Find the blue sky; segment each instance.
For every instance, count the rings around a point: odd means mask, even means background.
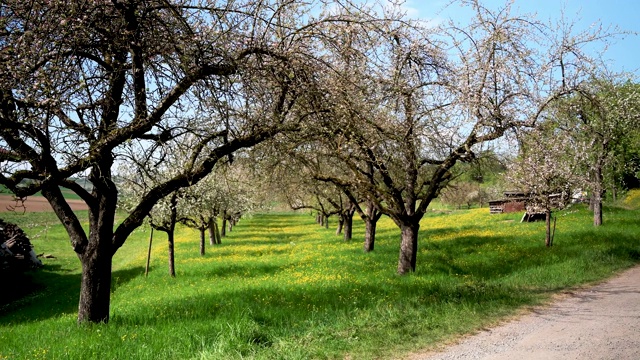
[[[516,0],[513,6],[513,11],[519,13],[537,13],[538,20],[560,19],[562,10],[564,7],[566,17],[576,23],[576,30],[586,29],[597,23],[601,23],[605,26],[618,26],[620,30],[640,33],[640,1],[636,0]],[[448,0],[407,0],[403,6],[410,17],[439,21],[450,18],[462,25],[471,15],[471,11],[462,8],[458,5],[452,5],[445,8]],[[615,39],[615,43],[610,45],[604,56],[612,70],[633,72],[640,77],[640,35],[632,34]],[[504,6],[506,0],[485,0],[481,3],[491,9],[497,9]]]

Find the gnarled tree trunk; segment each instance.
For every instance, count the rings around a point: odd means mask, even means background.
[[[352,209],[348,209],[343,216],[344,226],[343,230],[344,232],[344,241],[348,241],[352,239],[353,217],[354,212]]]
[[[377,224],[377,219],[371,218],[369,217],[364,220],[365,224],[365,229],[364,252],[370,252],[374,250],[375,242],[375,236]]]
[[[400,224],[401,234],[401,242],[398,266],[397,270],[398,274],[403,275],[409,272],[415,272],[417,256],[417,247],[419,226],[419,221],[411,222],[413,221],[405,221]]]
[[[365,223],[365,230],[364,251],[369,252],[374,250],[377,222],[380,218],[382,214],[375,206],[373,201],[368,200],[367,205],[366,212],[362,211],[362,210],[359,206],[355,206],[360,216]]]
[[[111,281],[112,257],[111,252],[102,252],[98,250],[97,246],[90,245],[80,257],[82,268],[81,285],[78,312],[78,322],[108,323],[109,318]]]
[[[342,233],[344,222],[344,218],[341,216],[339,216],[338,221],[338,223],[336,231],[336,235],[340,235]]]
[[[88,322],[99,323],[107,323],[109,319],[111,284],[112,258],[116,250],[113,244],[115,216],[117,197],[117,190],[110,177],[111,158],[105,157],[102,162],[91,171],[90,179],[94,187],[92,194],[95,201],[88,203],[89,207],[89,235],[87,239],[83,229],[66,201],[57,185],[43,186],[42,193],[52,206],[53,210],[62,222],[70,237],[72,245],[80,260],[82,269],[80,293],[78,311],[78,323]]]

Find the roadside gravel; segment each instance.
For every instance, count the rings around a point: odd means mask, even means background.
[[[568,294],[544,307],[535,308],[532,312],[498,326],[461,339],[459,343],[446,347],[440,352],[429,352],[412,354],[406,360],[455,360],[477,359],[490,360],[515,359],[519,360],[540,359],[560,359],[564,360],[601,359],[635,360],[640,358],[640,265],[622,273],[606,282]]]

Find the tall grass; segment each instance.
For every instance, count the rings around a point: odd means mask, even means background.
[[[143,275],[149,229],[138,229],[116,255],[114,262],[111,321],[108,325],[77,326],[75,321],[79,286],[79,264],[60,225],[51,225],[46,237],[40,235],[33,240],[37,252],[51,253],[57,258],[45,261],[45,269],[31,275],[39,288],[26,298],[3,306],[0,312],[0,359],[343,359],[394,358],[491,324],[525,306],[542,303],[556,292],[605,278],[640,261],[640,211],[609,207],[605,211],[605,226],[593,229],[589,212],[581,207],[559,213],[554,248],[544,248],[544,223],[519,224],[520,214],[489,215],[487,209],[431,212],[421,223],[417,273],[402,277],[395,275],[400,234],[391,220],[381,219],[374,253],[362,253],[363,225],[356,220],[353,241],[344,243],[332,230],[319,227],[307,213],[269,213],[242,220],[220,245],[208,247],[205,257],[198,256],[198,234],[181,227],[176,237],[177,278],[169,278],[166,263],[166,238],[159,234],[154,240],[151,271],[146,279]],[[42,227],[27,227],[29,234],[42,234]]]

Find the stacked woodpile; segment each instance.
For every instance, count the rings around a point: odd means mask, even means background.
[[[42,266],[42,262],[38,259],[28,238],[24,232],[15,224],[5,222],[4,220],[0,219],[0,273],[19,271],[24,271]]]

